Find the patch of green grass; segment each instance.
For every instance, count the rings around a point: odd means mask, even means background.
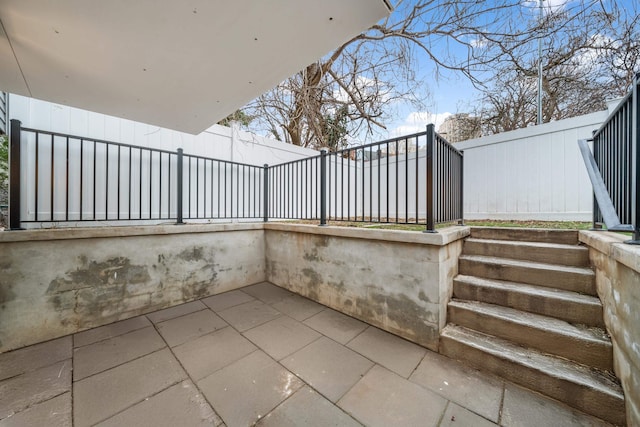
[[[465,222],[466,225],[473,226],[500,227],[536,228],[582,230],[589,229],[593,226],[591,222],[563,221],[515,221],[493,220],[470,220]]]
[[[592,228],[592,222],[563,221],[526,221],[504,220],[467,220],[464,225],[475,227],[505,227],[528,228],[563,229],[580,230],[584,230]],[[378,229],[385,229],[411,231],[416,231],[423,232],[427,227],[423,224],[402,224],[388,223],[366,222],[356,222],[328,221],[328,225],[335,226],[352,227]],[[439,224],[435,227],[438,229],[458,225],[457,222]],[[298,223],[313,224],[317,225],[320,222],[311,220],[292,221]]]

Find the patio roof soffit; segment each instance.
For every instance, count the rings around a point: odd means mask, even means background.
[[[388,15],[391,9],[385,0],[280,0],[272,1],[250,0],[219,1],[201,0],[178,1],[170,0],[105,1],[97,0],[3,0],[0,6],[0,90],[191,133],[199,133],[237,109]]]

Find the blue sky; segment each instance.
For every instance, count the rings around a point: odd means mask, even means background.
[[[423,53],[416,51],[418,76],[422,78],[429,90],[429,95],[425,103],[425,107],[418,112],[410,105],[397,105],[392,120],[386,123],[387,130],[381,129],[377,130],[374,135],[364,137],[367,141],[382,138],[392,137],[424,130],[428,123],[435,123],[437,128],[447,116],[456,113],[471,113],[479,104],[480,94],[467,79],[459,73],[440,69],[440,77],[436,79],[432,61]],[[536,19],[538,15],[537,0],[533,1],[522,0],[522,19]],[[579,0],[544,0],[545,8],[571,7],[574,2],[576,7]],[[622,0],[617,3],[631,14],[638,10],[638,0]],[[466,50],[452,45],[447,45],[453,55],[467,55]],[[537,44],[531,46],[533,52],[537,51]],[[610,3],[610,0],[603,0],[604,4]],[[487,5],[492,0],[487,0]]]

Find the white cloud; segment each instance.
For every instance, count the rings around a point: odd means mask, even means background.
[[[556,12],[560,10],[564,9],[565,5],[572,0],[543,0],[542,5],[543,13]],[[539,9],[540,5],[538,0],[523,0],[523,5],[532,9]]]
[[[389,130],[389,137],[396,137],[415,133],[425,131],[427,125],[433,123],[436,129],[437,130],[447,117],[453,114],[449,112],[439,113],[435,114],[427,111],[419,111],[415,112],[412,112],[397,126]]]
[[[482,48],[488,45],[488,40],[484,37],[480,35],[480,36],[472,38],[469,39],[469,44],[474,48]]]
[[[381,100],[381,102],[387,102],[390,97],[391,91],[387,84],[382,81],[377,81],[368,77],[359,75],[355,79],[350,85],[353,92],[360,92],[364,97],[373,95],[377,93]],[[350,102],[349,94],[342,88],[338,88],[334,93],[334,98],[340,102]]]

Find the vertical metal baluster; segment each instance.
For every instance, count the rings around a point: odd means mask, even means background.
[[[139,178],[139,219],[142,219],[142,202],[143,198],[142,191],[142,166],[143,162],[142,157],[143,150],[141,147],[139,150],[139,174],[138,172]]]
[[[340,185],[341,193],[341,201],[340,218],[343,222],[344,220],[344,194],[345,190],[344,181],[344,151],[340,151],[341,173],[341,187]],[[336,215],[337,217],[337,212]]]
[[[35,134],[35,151],[36,149],[35,156],[35,221],[38,221],[38,216],[39,208],[38,210],[39,194],[39,134],[37,131]],[[20,132],[18,125],[18,130],[15,132]],[[14,134],[12,131],[12,138]],[[19,224],[17,226],[19,229]],[[16,205],[12,203],[14,206]]]
[[[54,149],[55,139],[53,135],[51,135],[51,150],[50,183],[50,220],[54,222],[54,178],[55,158]]]
[[[426,206],[427,211],[426,230],[428,232],[435,232],[434,217],[434,198],[433,191],[434,163],[433,159],[434,153],[434,139],[435,135],[434,126],[431,124],[427,126],[427,140],[426,151],[427,163],[426,186],[427,193]]]
[[[409,195],[408,190],[409,178],[408,174],[409,170],[409,139],[404,139],[405,145],[405,223],[409,223],[409,216],[408,201]]]
[[[80,188],[79,195],[79,220],[82,221],[83,219],[83,194],[84,172],[83,168],[84,158],[83,150],[84,144],[84,139],[80,139],[80,173],[79,190]]]
[[[109,188],[109,145],[105,143],[106,144],[102,144],[105,146],[106,157],[105,176],[105,220],[109,219],[108,215],[109,211],[108,212]]]
[[[162,194],[163,190],[162,185],[162,157],[163,151],[158,151],[159,157],[159,203],[159,207],[158,218],[161,219],[162,217]]]
[[[8,169],[9,179],[9,230],[17,230],[21,229],[22,210],[21,204],[22,186],[21,172],[22,162],[22,130],[21,121],[16,119],[10,119],[10,137],[8,151],[9,171]],[[35,130],[36,140],[38,134]]]
[[[416,136],[415,139],[416,150],[415,153],[415,207],[415,223],[418,224],[419,222],[419,159],[418,140],[418,136]]]
[[[92,220],[96,221],[96,188],[97,170],[96,172],[97,166],[97,144],[95,140],[93,140],[93,190],[92,194],[93,202],[93,215]]]
[[[224,211],[225,215],[224,218],[228,218],[227,202],[228,194],[227,176],[228,174],[227,163],[225,160],[224,165],[225,165],[224,176],[224,188],[225,192],[224,203]],[[232,188],[232,183],[231,186]]]
[[[199,169],[200,159],[199,157],[195,157],[196,163],[196,192],[195,196],[196,202],[196,218],[200,218],[199,203],[199,186],[200,180]]]
[[[387,207],[386,214],[386,221],[384,222],[390,222],[389,217],[390,213],[389,206],[389,163],[390,159],[389,150],[389,142],[387,142],[386,145],[386,209]]]
[[[350,164],[351,158],[351,151],[350,148],[347,152],[347,220],[349,221],[351,220],[350,211],[350,191],[351,187],[350,184],[351,168]]]
[[[398,223],[399,221],[399,159],[400,155],[399,150],[399,141],[397,138],[395,141],[395,172],[396,178],[395,182],[396,186],[395,193],[395,207],[396,215],[395,222]]]
[[[215,160],[211,158],[210,162],[211,166],[210,183],[210,217],[211,219],[215,218],[214,211],[214,168]]]
[[[65,187],[66,185],[65,204],[65,221],[69,221],[69,138],[67,135],[66,140],[66,155],[65,159],[66,163],[66,180]]]
[[[362,157],[362,212],[362,220],[364,223],[365,219],[365,209],[366,211],[365,204],[365,154],[365,149],[363,148],[361,149]]]
[[[117,168],[117,219],[120,220],[120,184],[121,186],[120,177],[121,169],[120,165],[121,161],[121,147],[122,146],[118,145]]]
[[[377,204],[378,218],[378,222],[381,222],[381,150],[381,146],[379,143],[377,146],[377,157],[378,162],[377,177],[377,189],[378,199]]]
[[[129,178],[128,185],[129,183],[128,202],[128,219],[131,220],[131,213],[132,181],[132,148],[133,147],[129,146]]]
[[[183,183],[184,179],[184,157],[182,148],[178,148],[177,151],[176,174],[176,204],[177,224],[183,224],[184,208],[183,210],[184,194],[184,187]]]

